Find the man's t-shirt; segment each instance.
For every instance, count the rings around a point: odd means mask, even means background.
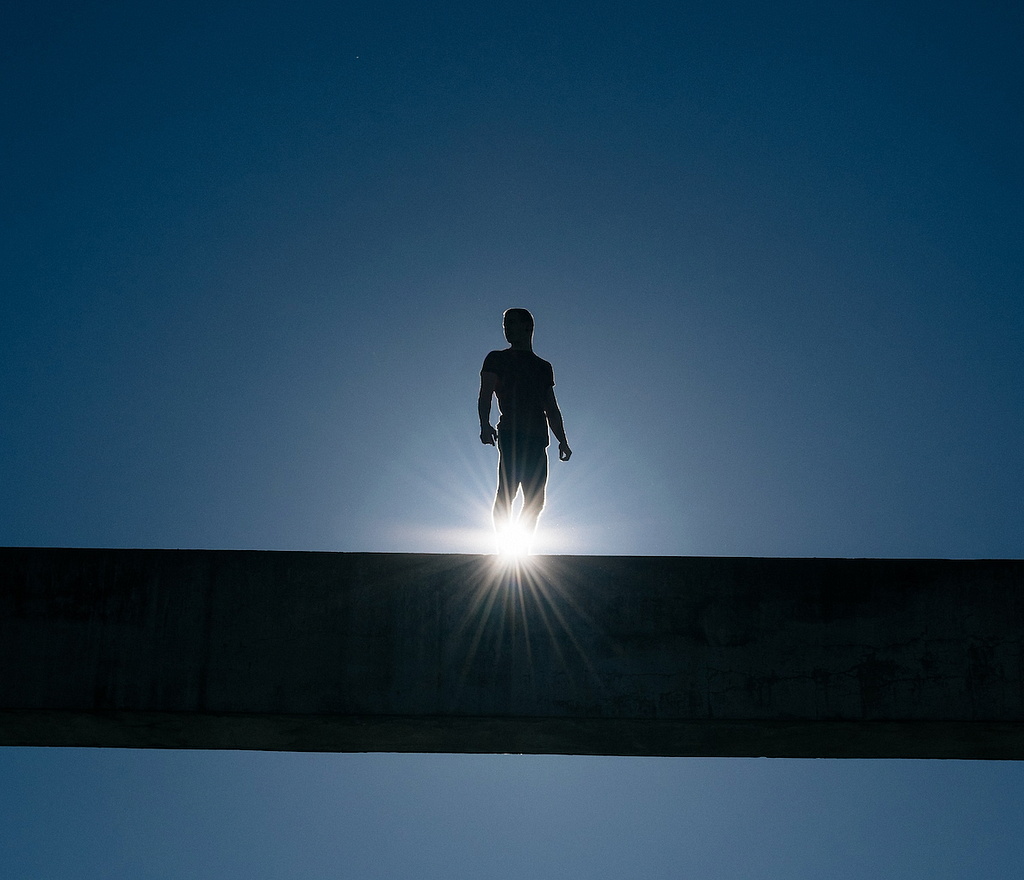
[[[500,414],[497,430],[503,435],[515,435],[543,438],[545,447],[549,442],[547,421],[544,408],[548,390],[554,386],[553,371],[550,363],[531,352],[509,348],[491,352],[486,356],[481,371],[495,374],[498,378],[495,390]]]

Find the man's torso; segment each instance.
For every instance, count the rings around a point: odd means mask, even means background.
[[[544,445],[548,444],[548,427],[545,411],[548,390],[554,385],[552,365],[532,352],[508,348],[490,352],[485,359],[481,372],[490,372],[498,377],[495,391],[501,416],[497,428],[501,435],[517,435],[543,439]]]

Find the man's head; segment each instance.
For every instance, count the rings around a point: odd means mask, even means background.
[[[512,308],[505,311],[503,317],[503,324],[504,334],[509,343],[513,345],[517,343],[524,344],[529,344],[532,340],[534,329],[534,318],[528,310],[521,308]]]

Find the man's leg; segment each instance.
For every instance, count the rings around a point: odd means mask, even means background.
[[[538,519],[544,507],[546,498],[546,485],[548,470],[547,448],[537,441],[529,445],[528,449],[524,450],[523,470],[521,475],[524,498],[524,503],[519,520],[522,530],[531,538],[536,528]]]
[[[517,490],[517,482],[515,478],[514,457],[514,452],[508,441],[499,436],[497,444],[499,453],[497,490],[492,512],[493,523],[496,533],[501,534],[507,529],[511,515],[512,504]]]

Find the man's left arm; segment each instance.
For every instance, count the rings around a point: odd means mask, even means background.
[[[571,455],[572,451],[567,443],[562,416],[554,394],[553,387],[548,387],[545,398],[544,410],[551,430],[559,443],[559,460],[568,461]]]

